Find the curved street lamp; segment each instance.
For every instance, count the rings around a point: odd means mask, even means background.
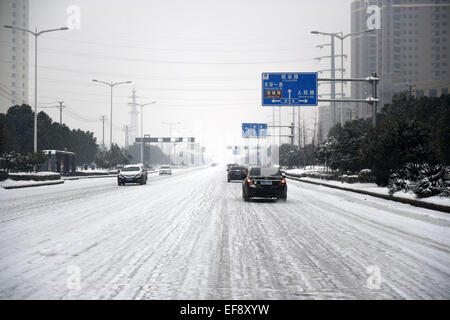
[[[91,81],[104,84],[110,86],[111,93],[110,104],[110,148],[112,148],[112,143],[113,145],[112,138],[112,128],[113,126],[112,121],[113,103],[113,87],[117,85],[132,83],[132,81],[117,82],[115,83],[111,82],[109,83],[107,82],[94,79]]]
[[[50,32],[67,30],[70,28],[66,27],[63,27],[38,31],[36,27],[35,31],[34,31],[13,26],[9,25],[4,25],[4,28],[8,29],[17,30],[29,33],[35,37],[35,78],[34,111],[34,140],[33,144],[34,148],[34,153],[38,152],[37,151],[37,39],[39,35]]]

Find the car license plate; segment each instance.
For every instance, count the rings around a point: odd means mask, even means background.
[[[126,181],[129,182],[133,181],[133,179],[131,178],[127,178]]]
[[[272,181],[261,181],[261,185],[272,185]]]

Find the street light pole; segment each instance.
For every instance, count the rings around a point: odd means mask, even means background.
[[[9,25],[4,25],[4,28],[10,29],[17,30],[30,33],[31,34],[35,37],[35,79],[34,108],[34,138],[33,145],[34,153],[38,152],[37,151],[37,40],[38,36],[44,33],[56,31],[60,31],[67,30],[70,28],[64,27],[52,29],[42,30],[38,32],[37,27],[34,32],[30,30],[17,27]]]
[[[131,81],[117,82],[116,83],[110,82],[110,83],[94,79],[91,81],[95,82],[102,83],[107,85],[110,86],[110,148],[112,148],[112,143],[113,145],[112,138],[112,123],[113,105],[113,87],[117,85],[131,83]]]
[[[139,104],[139,105],[141,108],[141,152],[140,157],[142,165],[144,162],[144,141],[143,124],[143,107],[151,104],[155,104],[157,102],[155,101],[152,102],[143,104]],[[150,162],[150,159],[149,160]]]

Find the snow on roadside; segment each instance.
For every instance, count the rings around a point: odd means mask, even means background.
[[[0,185],[1,187],[6,186],[15,186],[32,185],[46,183],[55,183],[55,184],[60,182],[60,180],[47,180],[43,181],[27,180],[17,180],[7,179],[7,180],[0,182]]]
[[[307,177],[303,177],[300,179],[332,185],[353,189],[358,190],[362,190],[376,193],[385,195],[389,195],[388,187],[380,187],[373,183],[347,183],[338,181],[321,179]],[[417,198],[415,194],[411,192],[406,193],[406,192],[399,191],[394,194],[394,196],[401,198],[417,200],[430,203],[447,206],[450,206],[450,198],[437,196],[426,198]],[[287,173],[296,173],[302,169],[295,169],[293,170],[288,170]]]
[[[56,176],[60,175],[59,173],[44,171],[40,172],[21,172],[9,173],[9,176],[46,176]]]

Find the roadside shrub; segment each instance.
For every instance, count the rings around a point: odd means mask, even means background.
[[[1,170],[0,171],[0,181],[4,181],[4,180],[8,179],[8,172]]]
[[[46,174],[38,173],[34,174],[16,173],[9,173],[9,178],[16,181],[27,180],[39,181],[56,180],[60,180],[62,176],[58,173],[50,173]]]
[[[7,171],[29,172],[33,171],[35,167],[40,167],[45,161],[46,157],[42,152],[34,153],[20,154],[13,151],[12,152],[1,154],[0,159],[1,167]]]
[[[362,169],[358,174],[358,181],[362,183],[374,183],[375,181],[375,177],[370,169]]]
[[[424,198],[438,195],[448,197],[450,196],[450,168],[441,164],[435,165],[430,165],[427,163],[407,163],[405,166],[395,171],[391,176],[388,188],[391,195],[398,191],[405,191],[403,192],[411,191],[419,198]]]
[[[355,183],[360,182],[359,179],[357,175],[342,175],[340,178],[341,182],[346,183]]]

